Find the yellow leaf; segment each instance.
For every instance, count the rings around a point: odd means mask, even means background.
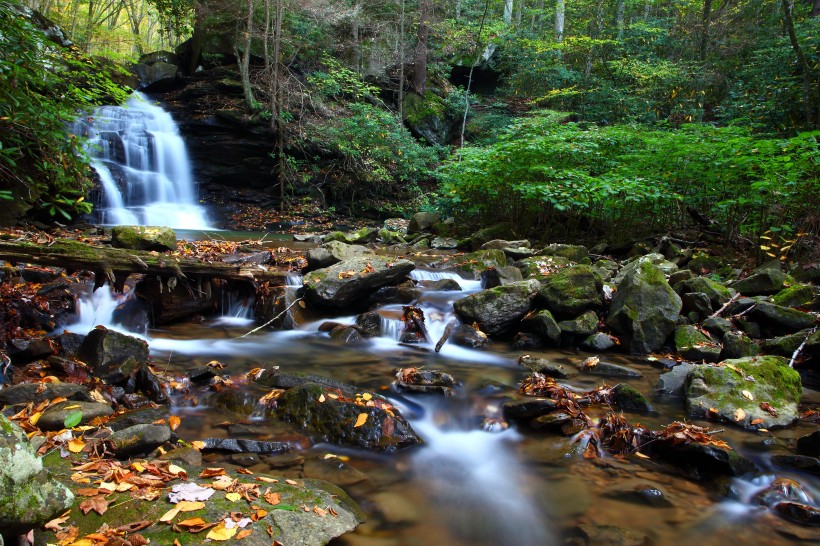
[[[141,473],[145,471],[145,467],[140,463],[139,462],[135,462],[131,464],[131,468],[137,472],[137,473]]]
[[[186,471],[182,468],[176,465],[172,464],[168,466],[168,471],[170,474],[179,475],[187,475]]]
[[[318,401],[321,403],[325,402],[325,397],[323,393],[319,398]]]
[[[98,488],[109,492],[115,492],[117,487],[116,483],[110,482],[101,482]]]
[[[82,451],[86,444],[82,439],[78,438],[74,438],[68,442],[68,448],[70,452],[75,453],[79,453]]]
[[[176,506],[162,515],[159,519],[160,522],[170,523],[177,515],[180,511],[180,507]]]
[[[42,412],[37,412],[35,413],[29,417],[29,422],[32,426],[36,425],[42,415]]]
[[[360,413],[357,418],[355,425],[354,423],[354,428],[363,426],[367,420],[369,414],[365,413]]]
[[[171,415],[168,420],[168,423],[172,431],[175,431],[180,425],[181,421],[179,417],[174,415]]]
[[[233,492],[225,494],[226,499],[232,502],[236,502],[242,499],[242,497],[239,493]]]
[[[236,540],[240,540],[245,538],[251,534],[253,533],[252,529],[244,529],[238,533],[236,537]]]
[[[205,503],[200,501],[179,501],[176,506],[180,512],[188,512],[197,510],[201,509],[205,507]]]
[[[233,527],[229,529],[225,527],[224,521],[218,525],[210,530],[205,538],[216,541],[225,541],[229,540],[235,536],[238,531],[238,527]]]
[[[362,398],[366,401],[368,401],[372,399],[372,395],[369,393],[364,393],[362,396]]]
[[[194,441],[190,443],[192,447],[197,450],[201,450],[205,447],[205,443],[202,441]]]

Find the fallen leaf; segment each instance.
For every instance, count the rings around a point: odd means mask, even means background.
[[[747,390],[742,390],[741,394],[746,398],[751,401],[755,400],[751,392]]]
[[[286,479],[285,482],[286,484],[294,486],[298,486],[300,484],[296,481],[291,479]]]
[[[180,417],[173,415],[171,415],[168,419],[168,423],[172,431],[175,431],[180,425],[181,421]]]
[[[354,428],[363,426],[367,420],[367,419],[369,415],[368,413],[360,413],[357,418],[355,425],[354,423]]]
[[[75,453],[79,453],[85,448],[86,444],[82,439],[78,438],[74,438],[68,442],[68,448],[70,452]]]
[[[325,510],[317,506],[313,507],[313,512],[321,517],[324,517],[328,514],[327,510]]]
[[[208,523],[200,517],[191,518],[178,522],[177,525],[181,527],[194,527],[203,525]]]
[[[765,402],[761,402],[759,406],[761,410],[765,411],[774,417],[778,417],[778,413],[774,407],[769,403]]]
[[[240,540],[245,538],[251,534],[252,534],[253,530],[251,529],[243,529],[242,531],[238,532],[238,533],[235,538],[236,540]]]
[[[737,408],[733,414],[733,419],[737,422],[742,421],[746,416],[746,414],[744,410],[740,408]]]
[[[226,499],[232,502],[236,502],[242,499],[242,497],[240,494],[235,492],[230,492],[232,493],[227,493],[225,496]]]
[[[362,396],[363,400],[368,401],[372,399],[372,395],[369,393],[364,393]]]
[[[208,478],[227,475],[224,468],[206,468],[200,473],[199,478]]]
[[[237,473],[245,475],[253,475],[253,472],[245,468],[238,468],[236,471]]]
[[[186,483],[176,484],[172,487],[172,491],[169,495],[169,501],[173,503],[177,503],[181,501],[206,501],[215,493],[214,489],[202,487],[195,483],[187,482]]]
[[[81,502],[79,506],[84,515],[93,510],[102,516],[107,510],[109,502],[102,494],[97,496],[88,498]]]
[[[753,419],[750,423],[750,425],[754,425],[761,424],[764,422],[764,419],[758,418],[757,419]]]
[[[70,511],[66,511],[62,516],[53,519],[44,525],[45,528],[54,531],[58,531],[62,530],[62,524],[66,522],[69,519]]]
[[[172,464],[168,468],[168,473],[172,474],[181,478],[182,479],[187,479],[187,472],[182,468],[176,465]]]
[[[225,541],[229,540],[234,537],[237,533],[238,529],[236,527],[230,528],[230,529],[226,527],[224,522],[223,522],[211,529],[206,536],[206,538],[211,540],[218,541]]]
[[[272,505],[278,505],[281,501],[281,497],[280,493],[272,492],[266,492],[263,496],[266,502]]]
[[[278,479],[271,478],[264,476],[260,476],[256,477],[256,480],[268,483],[279,483]]]
[[[179,507],[174,507],[161,516],[159,519],[160,522],[169,523],[178,515],[180,511]]]
[[[180,512],[189,512],[201,509],[205,507],[205,503],[200,501],[181,501],[176,505]]]
[[[636,450],[635,454],[637,457],[645,459],[649,459],[650,458],[649,456],[637,451]]]

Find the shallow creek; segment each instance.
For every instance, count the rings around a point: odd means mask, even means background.
[[[419,544],[466,546],[563,544],[577,524],[596,523],[630,528],[646,534],[654,545],[688,544],[721,545],[728,543],[782,545],[799,543],[798,537],[817,539],[816,530],[795,526],[745,501],[777,476],[793,477],[818,497],[818,479],[773,469],[767,459],[773,454],[786,453],[788,440],[813,431],[809,424],[767,434],[728,429],[719,436],[758,464],[764,472],[750,480],[727,480],[721,484],[700,484],[650,460],[606,458],[589,462],[573,452],[572,439],[513,426],[497,433],[482,430],[481,416],[499,408],[515,391],[526,371],[515,362],[522,353],[499,341],[481,352],[446,344],[438,355],[428,345],[410,346],[398,344],[400,305],[381,308],[383,337],[343,346],[316,330],[325,317],[314,317],[294,331],[263,331],[237,339],[256,326],[238,302],[232,302],[221,317],[149,331],[147,337],[157,369],[180,375],[216,359],[225,365],[222,376],[238,376],[260,366],[317,374],[385,394],[408,418],[426,444],[392,454],[382,454],[324,444],[310,445],[302,432],[260,417],[255,402],[266,390],[242,383],[238,389],[217,393],[191,386],[196,401],[179,396],[171,412],[183,418],[177,433],[185,440],[227,436],[292,442],[291,455],[307,458],[332,454],[367,477],[345,488],[369,516],[355,532],[335,540],[337,546],[393,546]],[[462,384],[454,397],[400,394],[390,388],[398,367],[422,367],[449,372]],[[464,291],[424,292],[420,301],[434,342],[452,317],[452,301],[480,289],[476,281],[458,280]],[[613,363],[627,365],[644,375],[628,383],[649,396],[661,371],[645,359],[612,353],[600,356]],[[631,422],[657,428],[684,417],[682,399],[653,399],[656,414],[627,416]],[[85,304],[81,323],[74,331],[107,322],[115,302],[105,288]],[[250,459],[252,471],[296,476],[300,470],[283,460]],[[618,492],[647,482],[662,491],[666,501],[653,505]],[[527,352],[572,367],[579,365],[589,354],[553,349]],[[579,375],[567,382],[584,391],[618,379]],[[205,464],[229,466],[238,459],[208,454]],[[325,479],[351,482],[349,471],[325,475]],[[805,391],[803,400],[818,403],[818,393]],[[414,278],[434,278],[439,274],[417,271]],[[589,410],[591,418],[606,412],[606,407]],[[353,322],[353,316],[331,318],[340,322]],[[722,496],[735,490],[734,501]]]

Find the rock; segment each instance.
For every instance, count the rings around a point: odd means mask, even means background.
[[[581,344],[581,348],[591,352],[600,352],[608,350],[617,345],[617,343],[610,335],[600,332],[588,336]]]
[[[533,313],[530,313],[523,318],[521,324],[524,329],[537,335],[543,340],[552,345],[558,345],[561,333],[561,329],[550,311],[546,310],[540,310]]]
[[[384,244],[390,245],[399,244],[406,244],[407,241],[405,240],[404,235],[406,235],[406,230],[402,233],[398,231],[393,231],[386,228],[381,228],[378,233],[378,240]]]
[[[480,250],[492,250],[490,249],[502,250],[505,248],[530,248],[530,241],[525,239],[513,241],[502,239],[495,239],[485,243],[480,246]]]
[[[770,298],[774,304],[785,307],[798,307],[809,303],[815,298],[815,290],[813,286],[805,284],[798,284],[785,288]]]
[[[768,302],[759,302],[750,315],[764,327],[779,333],[789,333],[804,329],[813,327],[817,321],[814,315],[786,307],[779,306]]]
[[[808,473],[816,475],[820,475],[820,458],[803,455],[772,455],[771,462],[779,467]]]
[[[482,271],[480,275],[481,287],[485,289],[519,282],[523,280],[521,272],[518,268],[511,266],[505,266],[503,267],[495,267]]]
[[[467,324],[478,323],[482,331],[492,335],[505,332],[526,314],[531,309],[531,302],[539,286],[538,281],[530,280],[485,290],[456,301],[454,307],[456,313],[462,322]]]
[[[378,228],[364,227],[349,233],[345,233],[338,231],[332,232],[324,237],[324,242],[339,242],[346,243],[350,245],[363,245],[376,242],[378,238],[379,232]],[[343,260],[348,258],[342,258]]]
[[[249,252],[245,252],[223,255],[222,260],[224,263],[246,265],[257,265],[270,263],[272,255],[270,251],[264,250],[266,251]]]
[[[381,335],[381,323],[382,317],[377,312],[370,312],[362,313],[356,317],[356,324],[360,332],[366,337],[377,337]]]
[[[572,435],[587,427],[582,425],[578,430],[574,422],[574,417],[568,413],[561,411],[557,411],[536,417],[530,421],[530,427],[535,430],[559,431],[567,435]],[[567,426],[566,432],[563,428]]]
[[[308,271],[329,267],[337,263],[347,260],[363,257],[375,256],[374,252],[368,248],[363,246],[336,240],[332,240],[327,242],[321,247],[314,249],[310,249],[307,254],[308,266]]]
[[[680,298],[667,283],[661,270],[651,263],[645,261],[624,277],[613,297],[607,322],[608,326],[625,338],[625,345],[631,354],[644,354],[659,350],[669,335],[675,328],[682,303]]]
[[[593,270],[591,266],[585,265],[578,265],[561,269],[557,273],[547,276],[538,293],[538,299],[547,309],[556,314],[568,316],[575,316],[587,310],[600,308],[602,304],[602,280]]]
[[[121,383],[134,372],[147,364],[149,351],[148,344],[143,340],[101,327],[96,327],[86,337],[78,352],[78,358],[87,363],[96,376],[111,384]]]
[[[719,447],[714,445],[691,442],[687,443],[672,441],[657,441],[653,447],[653,453],[657,453],[663,459],[680,466],[694,479],[701,479],[716,475],[741,476],[757,470],[753,462],[730,448]]]
[[[507,261],[505,254],[500,250],[482,250],[459,257],[456,266],[456,270],[464,277],[470,279],[479,280],[484,270],[488,269],[506,267]]]
[[[457,384],[455,380],[450,374],[437,370],[431,370],[415,368],[399,370],[396,374],[397,380],[395,384],[398,389],[410,392],[425,394],[441,394],[447,396],[452,396],[455,392],[454,388]]]
[[[521,270],[524,279],[535,278],[540,280],[559,271],[563,268],[572,265],[572,262],[565,258],[554,256],[533,256],[535,257],[525,258],[515,262],[515,266]]]
[[[820,429],[810,434],[798,438],[796,445],[797,452],[803,455],[815,457],[820,457]]]
[[[593,375],[597,375],[611,377],[636,378],[642,377],[641,373],[627,367],[603,361],[599,361],[594,366],[582,365],[580,369],[582,372]]]
[[[672,503],[668,500],[666,495],[663,490],[652,484],[637,480],[630,480],[625,483],[620,483],[607,489],[603,493],[604,496],[630,502],[656,507],[671,507]]]
[[[638,391],[632,387],[626,384],[620,383],[611,388],[610,395],[610,400],[618,411],[642,412],[649,412],[654,411],[648,400]]]
[[[765,428],[789,426],[797,417],[797,408],[802,392],[800,376],[796,371],[788,367],[788,361],[779,356],[761,356],[723,361],[720,366],[697,366],[690,374],[686,389],[687,410],[692,416],[717,418],[744,427],[753,429],[759,426]],[[774,415],[760,407],[763,403],[771,405]],[[751,376],[755,381],[746,381],[743,376]],[[755,426],[750,423],[756,421]]]
[[[653,264],[660,270],[663,275],[670,275],[679,269],[676,265],[667,261],[661,254],[655,253],[651,253],[637,258],[625,264],[613,279],[613,284],[620,285],[627,276],[637,269],[641,269],[645,263]]]
[[[503,414],[505,418],[513,420],[529,420],[551,412],[558,408],[558,401],[551,399],[535,399],[531,400],[511,401],[503,403]]]
[[[159,460],[178,461],[190,467],[197,468],[202,467],[202,453],[192,447],[177,447],[159,456]]]
[[[663,394],[677,396],[684,396],[686,382],[690,373],[696,366],[690,363],[682,363],[675,366],[668,372],[661,375],[655,387],[656,392]]]
[[[713,317],[706,319],[703,323],[703,328],[711,334],[715,335],[718,339],[722,339],[726,333],[732,331],[734,327],[730,321],[720,317]]]
[[[434,224],[441,222],[441,217],[439,214],[430,212],[418,212],[412,216],[407,227],[407,232],[412,233],[429,232]]]
[[[523,332],[519,332],[514,335],[512,342],[512,346],[513,350],[527,350],[539,348],[543,346],[543,340],[535,334]]]
[[[572,375],[568,369],[563,366],[542,358],[533,357],[529,355],[524,355],[518,358],[518,364],[534,372],[551,377],[560,378],[566,378]]]
[[[458,240],[453,238],[445,237],[434,237],[430,242],[430,247],[434,249],[456,249],[458,245]]]
[[[79,411],[82,415],[79,425],[84,425],[98,417],[106,417],[113,414],[113,410],[111,406],[107,404],[94,402],[74,401],[64,401],[50,406],[45,409],[37,424],[39,428],[46,431],[59,430],[63,429],[65,418],[70,414]]]
[[[389,286],[378,289],[375,293],[371,295],[368,301],[368,305],[401,304],[408,304],[417,300],[421,296],[421,292],[415,288],[415,286],[408,282],[397,286]]]
[[[39,359],[44,359],[52,355],[54,351],[48,339],[44,338],[34,338],[28,339],[16,338],[8,341],[6,348],[6,352],[14,366],[21,366]]]
[[[559,321],[558,325],[561,331],[562,335],[575,336],[589,336],[596,332],[598,328],[598,314],[591,310],[584,313],[578,317],[572,320]]]
[[[402,281],[415,267],[413,263],[402,259],[394,261],[378,256],[350,259],[329,267],[311,272],[305,278],[305,293],[309,301],[315,305],[323,307],[350,307],[362,306],[369,296],[379,288]]]
[[[772,510],[783,518],[798,524],[808,526],[820,527],[820,509],[819,509],[808,504],[789,501],[785,501],[775,505]]]
[[[718,270],[722,266],[720,260],[704,252],[696,252],[687,264],[687,267],[694,272],[700,275],[704,275]]]
[[[310,384],[289,389],[277,399],[276,416],[316,435],[320,441],[326,441],[339,444],[383,451],[392,451],[398,448],[419,444],[421,440],[394,407],[390,413],[380,407],[361,405],[332,398],[328,394],[336,394],[317,384]],[[372,400],[376,400],[384,407],[392,407],[385,399],[375,394],[367,393]],[[353,399],[360,393],[355,392],[346,393]],[[358,426],[353,426],[362,419],[362,415],[366,416],[365,421]]]
[[[342,458],[334,456],[325,455],[324,457],[318,457],[310,458],[304,461],[303,471],[306,478],[318,479],[330,482],[341,487],[347,487],[367,480],[368,476],[364,473],[346,463]]]
[[[175,231],[169,227],[155,226],[114,226],[111,232],[113,247],[135,250],[152,251],[164,252],[177,249],[177,239]]]
[[[139,89],[149,92],[164,91],[172,88],[177,85],[178,81],[177,77],[179,70],[178,65],[161,62],[155,62],[151,64],[140,63],[132,66],[132,71],[139,79]]]
[[[636,530],[610,525],[591,523],[578,525],[575,530],[575,533],[581,541],[584,546],[649,546],[651,542],[648,536]]]
[[[509,222],[504,222],[477,231],[472,234],[469,239],[470,245],[473,250],[478,250],[482,244],[495,239],[516,240],[516,235],[514,232],[515,227],[513,223]]]
[[[419,281],[418,285],[432,291],[461,291],[462,289],[460,284],[456,280],[448,278],[435,280],[423,280]]]
[[[214,369],[208,366],[201,366],[187,372],[187,376],[191,382],[196,385],[208,385],[212,379],[217,376],[217,375]]]
[[[0,414],[0,530],[10,539],[15,535],[21,535],[36,527],[40,527],[70,508],[74,499],[73,494],[62,484],[50,477],[49,472],[43,468],[42,459],[37,456],[26,435],[18,425],[8,420],[5,415]]]
[[[484,348],[489,342],[487,335],[469,325],[460,324],[455,327],[452,332],[448,341],[456,345],[471,348]]]
[[[765,270],[751,275],[732,284],[732,288],[746,296],[769,295],[776,294],[782,290],[788,279],[788,275],[778,270]]]
[[[65,355],[72,356],[76,354],[85,338],[85,335],[78,334],[74,333],[66,332],[56,338],[62,348]]]
[[[682,296],[687,293],[698,293],[705,294],[711,305],[711,309],[714,310],[719,308],[735,295],[735,290],[728,288],[717,282],[706,277],[695,277],[690,279],[679,282],[673,285],[675,292]]]
[[[139,424],[114,432],[110,438],[115,453],[119,456],[127,457],[138,454],[145,454],[149,453],[171,439],[171,429],[166,425]]]
[[[690,325],[680,326],[675,330],[675,347],[679,354],[686,360],[698,362],[702,361],[711,362],[717,362],[721,353],[722,348],[720,344],[715,342],[705,335],[695,327]]]
[[[164,387],[157,376],[146,366],[137,370],[134,376],[134,390],[142,393],[151,401],[158,404],[168,404],[170,401]]]
[[[50,400],[60,397],[64,397],[69,400],[82,401],[91,401],[89,388],[83,385],[71,383],[20,383],[22,384],[12,385],[0,390],[0,406],[21,404],[30,402],[36,405],[46,400]]]
[[[668,281],[671,286],[676,287],[679,283],[695,278],[695,274],[691,270],[687,269],[683,269],[675,272],[669,275]]]
[[[331,330],[329,333],[331,339],[342,344],[354,344],[363,341],[364,337],[359,329],[353,326],[339,325]]]
[[[760,353],[760,349],[752,340],[742,333],[738,332],[727,332],[723,338],[723,348],[720,354],[720,360],[733,359],[754,356]]]
[[[589,263],[589,251],[586,247],[579,245],[557,244],[550,244],[541,251],[540,254],[546,256],[556,256],[561,257],[576,263]]]
[[[707,295],[703,293],[697,292],[695,293],[685,293],[681,295],[682,303],[682,313],[686,315],[694,317],[694,322],[699,322],[704,318],[710,315],[712,311],[711,303]]]
[[[796,333],[772,338],[764,340],[762,346],[764,351],[768,354],[772,354],[790,358],[803,342],[809,334],[811,330],[804,330]]]
[[[234,453],[283,453],[289,451],[289,445],[285,442],[274,442],[239,439],[206,438],[202,441],[204,445],[202,451],[224,451]]]

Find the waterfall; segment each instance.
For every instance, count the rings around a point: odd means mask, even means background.
[[[99,221],[104,224],[160,225],[188,229],[210,229],[203,210],[198,204],[195,185],[185,144],[171,115],[160,107],[153,104],[141,93],[135,92],[123,106],[105,106],[96,109],[92,115],[78,120],[73,128],[74,133],[88,138],[87,149],[91,158],[91,164],[98,174],[103,188],[102,203],[98,204]]]

